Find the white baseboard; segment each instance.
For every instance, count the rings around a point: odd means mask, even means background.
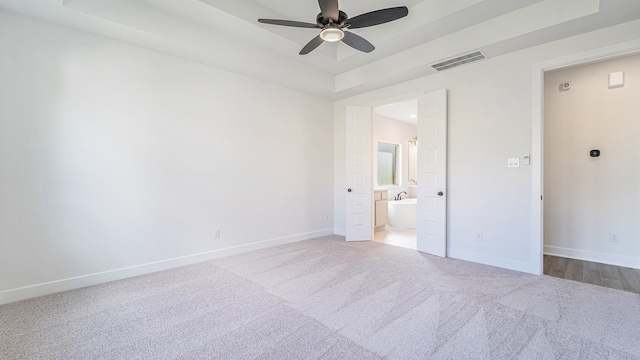
[[[618,266],[640,269],[640,258],[636,257],[631,257],[605,253],[595,252],[583,250],[544,245],[544,254],[549,255],[569,258],[613,265]]]
[[[538,264],[533,262],[527,262],[514,260],[512,259],[499,257],[452,248],[447,248],[447,257],[488,265],[531,274],[536,275],[541,275]]]
[[[220,249],[143,264],[69,278],[0,291],[0,305],[51,294],[123,279],[165,270],[247,252],[285,244],[334,234],[332,229],[326,229],[317,231],[299,234]]]

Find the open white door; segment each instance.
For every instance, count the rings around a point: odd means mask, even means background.
[[[372,240],[372,167],[371,163],[372,155],[371,145],[372,127],[372,112],[370,107],[347,106],[346,113],[346,160],[347,188],[343,190],[346,192],[346,241],[361,241]]]
[[[418,100],[418,216],[417,239],[417,250],[446,258],[446,231],[447,227],[446,220],[447,146],[447,90],[443,89],[423,95]]]

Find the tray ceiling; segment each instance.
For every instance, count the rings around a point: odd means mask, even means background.
[[[317,1],[311,0],[93,0],[0,0],[1,8],[140,46],[334,100],[436,73],[429,65],[448,58],[479,49],[489,58],[581,33],[591,31],[640,18],[640,0],[372,0],[368,1],[340,0],[340,8],[351,17],[377,9],[404,5],[410,8],[408,17],[386,24],[352,31],[364,37],[377,47],[371,54],[361,53],[341,43],[325,43],[309,55],[301,56],[297,54],[307,42],[318,34],[318,30],[272,26],[258,23],[256,18],[277,18],[314,23],[319,10]]]

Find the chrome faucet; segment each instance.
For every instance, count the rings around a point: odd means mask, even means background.
[[[398,194],[395,199],[398,200],[402,200],[401,196],[403,195],[401,194],[407,194],[407,192],[405,191],[403,191],[399,193]]]

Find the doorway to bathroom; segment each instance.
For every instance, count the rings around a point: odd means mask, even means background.
[[[447,89],[442,89],[425,93],[416,94],[417,102],[417,151],[416,184],[417,196],[414,201],[417,208],[416,235],[416,250],[445,258],[447,253]],[[374,199],[386,200],[388,204],[396,205],[401,202],[396,199],[409,195],[409,191],[402,190],[395,194],[382,186],[379,196],[374,194],[375,183],[373,179],[373,159],[372,109],[390,102],[371,102],[368,106],[345,106],[346,164],[346,241],[368,241],[374,239]],[[403,101],[409,97],[399,98]],[[410,138],[401,142],[414,140]],[[375,151],[379,149],[376,142]],[[388,206],[387,211],[393,211]],[[389,201],[395,197],[396,201]]]
[[[417,119],[418,103],[417,98],[413,98],[379,106],[372,108],[372,164],[374,195],[372,210],[374,230],[373,240],[382,243],[417,250],[417,165],[418,126]]]

